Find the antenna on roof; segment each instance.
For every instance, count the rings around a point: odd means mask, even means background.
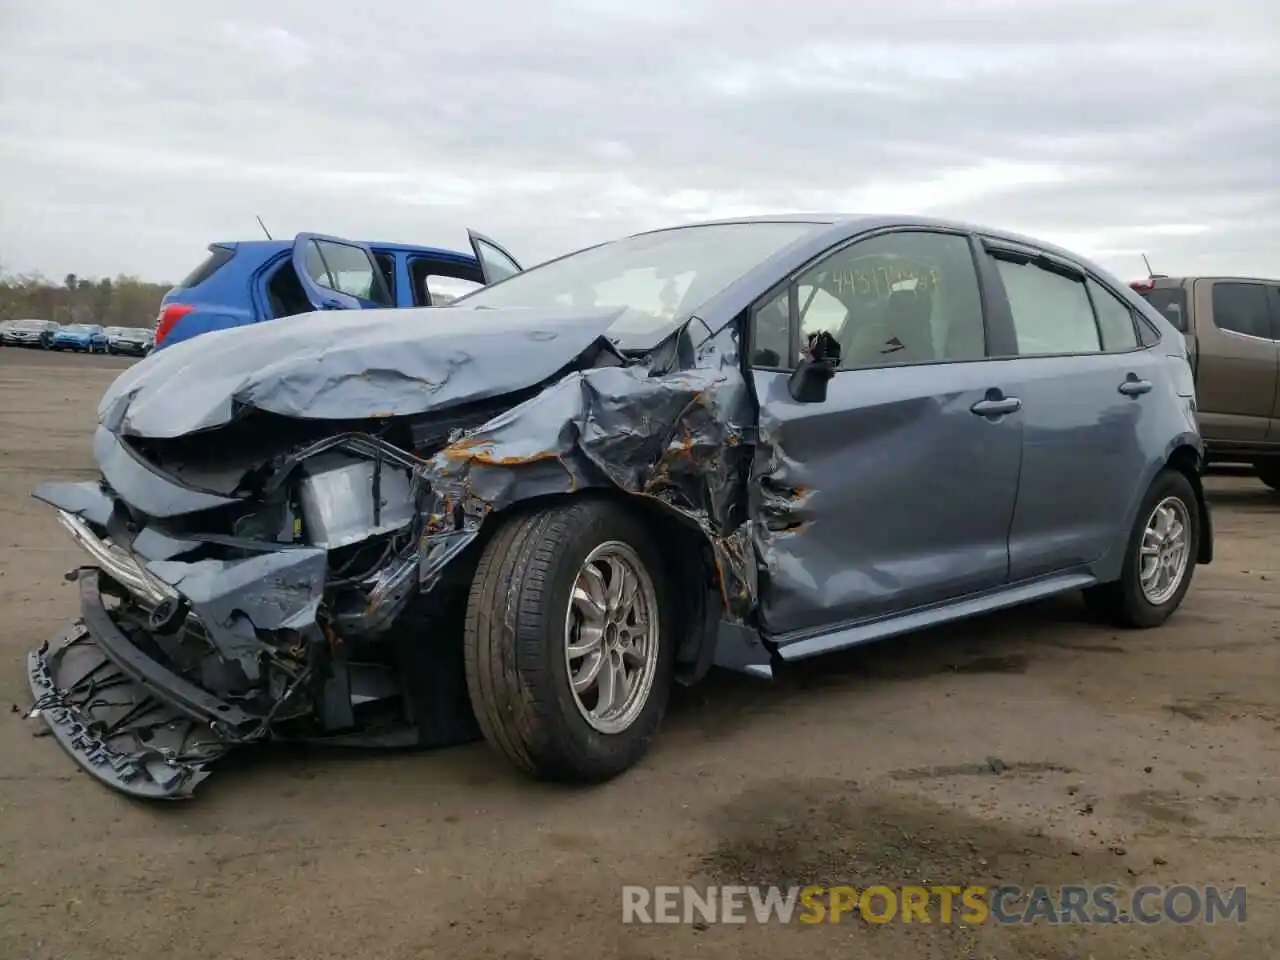
[[[262,220],[261,216],[256,216],[257,221],[262,229],[268,240],[272,240],[273,239],[270,234]]]
[[[1145,253],[1141,255],[1148,272],[1148,277],[1154,277],[1155,275],[1152,269],[1147,257]]]

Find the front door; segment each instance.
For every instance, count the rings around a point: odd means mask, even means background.
[[[751,490],[756,546],[761,569],[760,614],[765,632],[784,644],[864,621],[1000,586],[1008,578],[1008,530],[1016,498],[1022,441],[1020,414],[1001,387],[1006,365],[986,359],[983,313],[971,241],[966,235],[903,229],[858,240],[821,260],[754,311],[750,349],[759,406],[759,440]],[[801,338],[821,327],[838,337],[842,366],[830,382],[825,400],[804,404],[793,399],[787,385]]]
[[[295,271],[309,302],[315,310],[362,309],[395,306],[392,292],[371,249],[366,245],[334,237],[303,233],[297,235],[293,245],[292,260]]]

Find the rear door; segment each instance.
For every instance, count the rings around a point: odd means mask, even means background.
[[[467,229],[470,244],[480,265],[485,285],[493,284],[523,271],[519,263],[502,247],[491,239],[473,230]]]
[[[1267,288],[1271,326],[1271,337],[1280,346],[1280,283],[1267,283]],[[1271,443],[1280,443],[1280,373],[1278,373],[1276,393],[1273,403],[1272,414],[1267,440]]]
[[[317,234],[301,233],[296,236],[293,246],[292,262],[307,298],[315,310],[383,308],[394,306],[394,300],[372,250],[366,245],[344,239]]]
[[[1261,282],[1218,279],[1195,281],[1194,294],[1198,353],[1196,365],[1196,390],[1201,428],[1208,441],[1257,442],[1266,439],[1274,408],[1280,367],[1280,345],[1273,337],[1267,286]]]
[[[1124,300],[1073,264],[1039,251],[988,238],[984,243],[993,282],[1002,289],[1015,333],[1015,355],[1006,362],[1007,390],[1020,399],[1024,440],[1016,506],[1009,534],[1010,577],[1014,582],[1081,569],[1106,555],[1122,536],[1136,483],[1148,473],[1148,452],[1141,441],[1166,398],[1156,391],[1164,381],[1157,352],[1142,348],[1132,309]]]

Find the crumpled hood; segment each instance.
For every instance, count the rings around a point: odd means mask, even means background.
[[[122,374],[103,395],[98,412],[99,422],[111,432],[151,438],[172,438],[223,425],[250,408],[296,418],[344,420],[411,415],[499,396],[532,387],[554,375],[603,338],[622,310],[566,311],[459,307],[317,312],[204,334],[154,353]]]

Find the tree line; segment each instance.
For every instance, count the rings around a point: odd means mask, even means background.
[[[161,299],[173,284],[148,282],[131,275],[96,278],[67,274],[60,284],[37,273],[16,275],[0,269],[0,320],[27,319],[53,320],[59,323],[96,323],[105,326],[151,327],[154,323]]]

